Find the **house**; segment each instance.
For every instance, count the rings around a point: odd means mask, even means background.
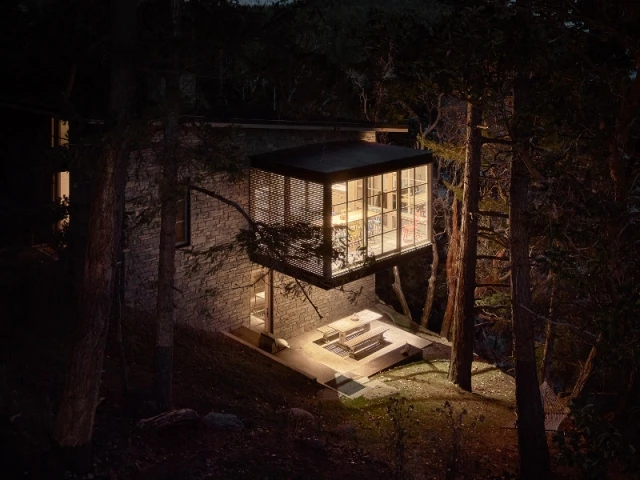
[[[376,134],[384,132],[406,132],[406,127],[375,127],[364,125],[345,125],[266,122],[239,122],[234,124],[234,139],[249,160],[245,174],[239,181],[229,182],[223,173],[211,174],[194,188],[186,189],[177,220],[176,285],[176,321],[207,331],[229,330],[244,326],[262,329],[281,337],[290,338],[328,322],[375,304],[375,272],[426,251],[431,239],[431,153],[407,148],[375,144]],[[341,253],[341,260],[327,255],[304,257],[293,254],[301,245],[290,244],[291,254],[278,260],[259,247],[249,255],[236,246],[226,249],[211,262],[205,253],[217,246],[236,244],[236,235],[249,224],[237,209],[205,194],[202,190],[211,190],[238,205],[256,222],[277,227],[299,222],[317,226],[323,233],[322,243]],[[159,214],[156,210],[153,220],[126,229],[125,270],[125,303],[149,311],[154,310],[159,236]],[[141,209],[134,200],[142,191],[157,195],[157,187],[151,178],[158,173],[148,166],[131,170],[127,186],[127,218],[135,218]],[[297,280],[304,282],[304,293],[292,294],[289,287]]]
[[[69,176],[64,159],[58,147],[64,147],[68,142],[68,122],[63,120],[57,112],[38,108],[28,108],[17,102],[4,104],[2,108],[0,137],[3,147],[3,160],[0,168],[2,224],[0,231],[0,248],[19,248],[53,243],[57,228],[62,226],[63,210],[55,206],[69,198]]]

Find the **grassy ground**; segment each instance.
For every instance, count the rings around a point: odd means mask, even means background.
[[[124,312],[124,337],[131,395],[122,395],[119,355],[112,333],[105,361],[101,395],[95,426],[93,479],[220,479],[409,478],[413,479],[476,478],[506,478],[516,470],[516,431],[502,428],[514,421],[513,380],[484,362],[474,364],[474,394],[464,393],[446,381],[447,348],[433,347],[426,360],[393,369],[376,377],[401,391],[399,395],[384,399],[343,401],[333,394],[326,395],[318,384],[221,335],[176,328],[174,396],[176,407],[194,408],[201,416],[211,411],[232,413],[240,416],[246,427],[239,432],[218,432],[199,427],[187,427],[164,432],[143,432],[136,428],[137,420],[152,413],[149,394],[155,332],[151,318],[132,312]],[[35,270],[42,283],[33,284],[33,272],[20,274],[22,294],[5,297],[13,326],[6,364],[6,384],[0,429],[3,447],[0,462],[4,478],[72,478],[50,452],[51,431],[70,353],[74,323],[72,290]],[[290,407],[304,408],[318,418],[314,426],[291,420],[281,412]]]
[[[396,397],[373,400],[358,399],[344,402],[330,414],[358,424],[360,441],[385,452],[391,465],[401,464],[407,478],[500,478],[505,473],[514,473],[517,465],[517,441],[514,429],[506,428],[515,420],[514,380],[488,364],[479,361],[474,363],[473,394],[462,391],[447,381],[448,363],[448,348],[437,345],[428,350],[424,361],[398,367],[377,375],[376,379],[396,388],[400,393]]]

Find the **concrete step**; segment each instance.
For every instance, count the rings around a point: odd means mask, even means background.
[[[316,378],[319,383],[324,383],[334,379],[338,373],[337,371],[318,362],[312,360],[304,354],[289,348],[276,353],[275,356],[282,361]]]

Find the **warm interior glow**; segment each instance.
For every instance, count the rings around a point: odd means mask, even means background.
[[[66,121],[59,121],[59,130],[58,137],[59,145],[63,146],[64,145],[68,145],[69,143],[69,123]]]
[[[63,172],[58,172],[53,175],[53,202],[61,202],[68,203],[70,196],[70,171],[61,171]],[[68,225],[69,221],[69,216],[67,213],[57,224],[57,228],[60,229]]]
[[[61,171],[53,174],[52,185],[53,183],[52,196],[53,202],[68,202],[70,197],[70,171]],[[69,145],[69,122],[52,118],[51,121],[51,147],[64,146]],[[69,221],[69,215],[67,215],[56,224],[56,228],[60,229],[68,225]]]
[[[64,171],[59,173],[59,187],[58,198],[70,198],[70,171]]]
[[[417,167],[381,174],[347,182],[336,183],[332,185],[332,219],[334,248],[344,252],[346,263],[337,261],[333,263],[333,273],[338,273],[364,261],[367,257],[377,257],[409,250],[430,242],[429,208],[429,166],[423,165]]]
[[[334,260],[309,254],[308,243],[303,240],[291,242],[287,247],[287,265],[326,278],[339,275],[362,267],[364,263],[370,260],[387,258],[417,249],[430,243],[431,236],[430,165],[412,167],[325,185],[258,169],[252,169],[250,211],[255,221],[274,226],[301,223],[322,228],[326,226],[331,228],[330,240],[334,249],[340,252],[339,258]]]

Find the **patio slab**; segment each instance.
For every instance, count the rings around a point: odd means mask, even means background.
[[[319,383],[325,383],[334,380],[340,374],[337,371],[321,363],[317,362],[300,352],[289,348],[273,354],[286,364],[292,365],[298,369],[303,371],[316,378]]]
[[[385,343],[363,352],[353,359],[337,345],[337,338],[325,341],[321,332],[314,329],[301,335],[286,339],[289,344],[288,348],[274,354],[265,354],[280,362],[306,374],[320,383],[350,398],[364,396],[368,398],[393,394],[395,390],[378,382],[368,380],[370,376],[397,365],[422,358],[423,349],[434,343],[395,326],[384,317],[371,322],[371,329],[381,326],[387,329],[384,335]],[[229,333],[256,348],[260,334],[245,327]]]
[[[331,348],[337,344],[335,338],[326,345],[322,340],[323,336],[318,330],[313,330],[287,340],[291,350],[297,351],[314,360],[342,373],[348,372],[353,378],[366,377],[392,367],[410,358],[415,359],[420,357],[423,349],[429,346],[432,342],[399,328],[383,319],[372,321],[371,328],[382,326],[388,329],[384,334],[385,342],[383,346],[373,350],[364,352],[357,359],[351,358],[338,348]],[[408,348],[408,355],[403,355],[401,350]]]

